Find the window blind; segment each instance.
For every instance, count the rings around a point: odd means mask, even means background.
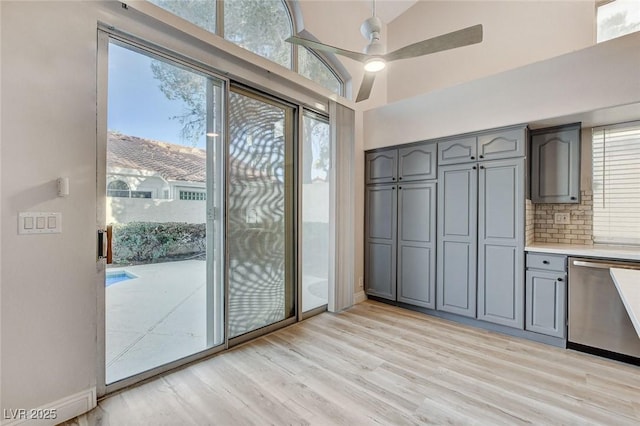
[[[593,128],[593,226],[594,242],[599,243],[640,245],[640,121],[629,123]]]

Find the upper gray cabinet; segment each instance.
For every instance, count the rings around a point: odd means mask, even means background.
[[[386,149],[378,151],[372,152],[366,154],[366,184],[389,183],[415,181],[433,179],[437,178],[437,145],[432,142],[427,142],[400,148]]]
[[[474,134],[473,136],[459,137],[438,143],[438,165],[456,164],[489,160],[521,157],[525,156],[527,135],[527,127],[521,125],[512,127],[500,129]]]
[[[388,183],[395,182],[397,178],[397,150],[393,149],[370,153],[366,154],[366,184],[383,183]]]
[[[525,156],[526,137],[527,135],[526,128],[519,127],[508,130],[503,130],[498,132],[483,134],[478,137],[478,160],[489,160],[521,157]]]
[[[455,164],[476,161],[477,138],[474,136],[465,138],[449,140],[438,143],[438,164],[440,165]]]
[[[531,144],[531,200],[535,203],[580,203],[580,161],[581,127],[579,123],[569,125],[532,131]]]
[[[403,182],[410,181],[434,179],[437,177],[436,166],[437,145],[434,143],[425,144],[398,149],[398,180]]]

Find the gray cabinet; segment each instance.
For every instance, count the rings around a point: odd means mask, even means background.
[[[477,249],[477,166],[469,164],[439,166],[438,179],[438,220],[437,283],[437,309],[461,315],[472,317],[476,317],[476,271]]]
[[[442,141],[438,143],[438,165],[444,165],[520,157],[525,156],[527,135],[527,128],[521,125],[479,133],[462,137],[458,137]]]
[[[570,125],[533,131],[531,139],[531,200],[535,203],[580,203],[580,158],[581,130],[580,123]]]
[[[437,143],[425,142],[425,143],[415,144],[401,148],[391,148],[367,153],[365,159],[365,178],[366,184],[393,183],[398,182],[417,181],[437,178]]]
[[[429,308],[435,308],[435,243],[436,239],[435,224],[436,192],[437,148],[436,143],[419,143],[401,147],[374,151],[366,154],[366,179],[367,183],[365,199],[365,290],[369,295]]]
[[[567,316],[566,307],[567,288],[566,257],[542,254],[528,253],[527,258],[526,285],[526,305],[525,326],[526,330],[561,338],[566,338],[566,320]]]
[[[493,132],[483,132],[475,136],[476,155],[483,157],[482,161],[467,161],[456,164],[439,164],[438,181],[437,309],[490,322],[521,329],[524,327],[524,247],[525,145],[527,128],[520,126]],[[439,144],[439,162],[459,161],[465,157],[461,155],[454,161],[454,152],[463,153],[465,142],[468,147],[467,155],[470,160],[474,151],[469,138],[446,141]]]
[[[477,146],[477,136],[469,136],[471,137],[459,138],[445,141],[438,143],[438,165],[442,165],[455,164],[469,162],[474,162],[478,159],[476,154]]]
[[[421,182],[398,185],[398,198],[397,273],[397,300],[403,302],[428,308],[435,309],[435,263],[436,219],[435,214],[436,186],[435,182]]]
[[[365,272],[366,290],[368,294],[392,300],[396,300],[396,290],[395,281],[396,273],[397,189],[396,184],[384,185],[367,186],[366,191],[366,214],[365,221],[366,237],[365,254],[367,261],[367,266]]]
[[[478,205],[478,304],[477,318],[482,320],[522,329],[524,320],[524,194],[525,190],[524,173],[524,158],[485,162],[479,164]]]
[[[376,152],[366,154],[365,161],[365,170],[366,175],[365,180],[367,184],[380,183],[386,183],[395,182],[397,178],[397,150],[393,149]]]
[[[437,144],[433,143],[429,143],[402,148],[398,150],[398,180],[403,182],[412,181],[434,179],[438,176],[436,171],[437,165]]]

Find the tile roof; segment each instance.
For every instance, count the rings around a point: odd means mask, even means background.
[[[203,149],[174,144],[126,135],[116,132],[108,131],[107,162],[112,167],[119,167],[138,170],[143,170],[157,173],[167,180],[205,182],[206,178],[206,151]]]
[[[199,148],[191,147],[126,135],[118,132],[108,131],[107,162],[110,167],[117,167],[158,173],[162,177],[167,180],[179,181],[206,182],[206,150]],[[255,169],[242,160],[232,156],[229,161],[230,169],[230,177],[233,181],[237,179],[245,181],[250,180],[277,181],[276,177]]]

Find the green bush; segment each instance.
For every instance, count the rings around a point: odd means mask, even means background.
[[[133,222],[113,225],[113,236],[112,247],[114,264],[156,263],[160,262],[204,256],[206,252],[206,224],[194,224],[171,222],[162,223],[146,222]]]

